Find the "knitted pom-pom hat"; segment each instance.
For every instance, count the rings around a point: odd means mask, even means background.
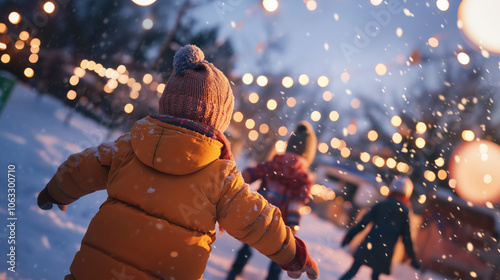
[[[209,125],[222,132],[228,127],[231,118],[234,105],[234,97],[228,80],[221,71],[212,64],[206,61],[204,54],[197,46],[191,45],[186,45],[177,51],[174,57],[174,70],[166,84],[164,92],[159,101],[159,113],[163,115],[169,115],[175,117],[188,119],[197,122]]]
[[[316,154],[317,138],[313,128],[307,121],[301,121],[294,130],[289,137],[286,152],[291,152],[299,155],[305,158],[310,165],[313,162]]]

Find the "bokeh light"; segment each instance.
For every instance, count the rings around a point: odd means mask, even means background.
[[[266,124],[261,124],[259,127],[259,129],[260,133],[265,134],[267,134],[269,131],[269,126]]]
[[[150,74],[148,73],[143,76],[143,80],[144,84],[150,84],[153,80],[153,76]]]
[[[469,64],[470,60],[470,58],[468,54],[464,52],[459,52],[457,55],[457,60],[458,60],[460,64],[465,65]]]
[[[342,82],[345,83],[347,83],[350,79],[350,74],[347,72],[343,72],[340,77]]]
[[[366,163],[370,161],[371,157],[369,153],[365,152],[361,152],[363,153],[360,153],[360,160]]]
[[[281,126],[278,130],[278,134],[281,136],[286,136],[287,132],[288,134],[288,130],[285,126]]]
[[[253,129],[255,126],[255,121],[252,119],[247,119],[245,123],[246,128],[249,129]]]
[[[233,119],[234,121],[239,123],[240,122],[242,121],[244,117],[242,113],[238,111],[236,111],[233,115]]]
[[[317,9],[317,2],[314,0],[307,0],[306,6],[309,11],[313,11]]]
[[[378,63],[380,64],[377,64],[375,68],[375,72],[380,76],[381,76],[385,75],[387,71],[387,67],[382,63]]]
[[[330,120],[334,122],[338,120],[340,115],[339,114],[337,111],[331,111],[329,115]]]
[[[473,141],[475,139],[475,135],[473,131],[469,130],[464,130],[462,133],[462,139],[465,141]]]
[[[69,90],[67,93],[67,97],[69,100],[73,100],[77,97],[77,93],[73,90]]]
[[[460,29],[468,42],[476,48],[483,49],[491,53],[500,54],[500,27],[500,19],[499,15],[500,7],[500,1],[496,0],[463,0],[460,4],[458,12],[458,20]]]
[[[460,197],[475,204],[484,205],[488,202],[495,204],[500,202],[500,175],[498,172],[498,166],[500,166],[500,146],[495,143],[485,140],[478,140],[480,141],[463,142],[454,150],[450,158],[449,169],[450,185],[452,180],[454,180],[455,190]],[[483,154],[487,154],[487,157],[483,157]]]
[[[390,192],[390,189],[386,186],[382,186],[380,189],[380,194],[384,196],[388,196]]]
[[[147,19],[144,19],[142,23],[142,27],[144,30],[148,30],[152,29],[152,28],[154,25],[153,20],[149,18],[145,18]]]
[[[288,76],[287,76],[282,79],[282,85],[286,88],[288,88],[292,87],[294,82],[292,78]]]
[[[248,98],[250,102],[254,104],[258,102],[259,98],[259,96],[256,92],[252,92],[252,94],[251,92]]]
[[[402,123],[402,119],[398,116],[393,116],[391,119],[391,124],[396,127],[399,127]]]
[[[242,82],[247,85],[249,85],[253,82],[253,78],[254,79],[252,74],[248,73],[247,73],[242,76]]]
[[[311,114],[311,120],[315,122],[319,121],[321,118],[321,113],[318,111],[313,111]]]
[[[267,104],[267,108],[271,111],[275,110],[277,108],[277,104],[276,100],[272,99],[268,100]]]
[[[29,38],[29,33],[27,31],[23,31],[19,34],[19,38],[24,41],[28,40]]]
[[[287,106],[291,108],[293,108],[296,104],[296,99],[293,97],[289,97],[286,102]]]
[[[428,40],[428,44],[432,47],[435,48],[439,45],[439,41],[438,39],[434,37],[430,37]]]
[[[269,12],[273,12],[277,10],[279,5],[278,1],[276,0],[263,0],[262,3],[265,10]]]
[[[358,109],[361,105],[361,103],[360,99],[356,98],[354,98],[350,101],[352,102],[350,103],[352,108],[354,109]]]
[[[446,11],[448,10],[450,5],[448,1],[449,0],[437,0],[436,3],[437,8],[442,11]]]
[[[337,138],[333,137],[335,138],[332,138],[330,144],[332,148],[337,149],[341,146],[341,141]]]
[[[416,126],[417,133],[422,134],[424,134],[426,132],[427,128],[426,124],[422,122],[418,122]]]
[[[134,106],[130,103],[127,103],[124,107],[124,111],[129,114],[134,110]]]
[[[21,15],[19,13],[15,12],[11,12],[8,17],[9,21],[13,24],[18,24],[21,20]]]
[[[376,141],[378,138],[378,133],[374,130],[370,130],[367,134],[368,139],[371,141]]]
[[[268,83],[268,78],[266,76],[260,75],[262,76],[258,76],[256,80],[257,84],[262,87],[266,86]]]
[[[286,142],[282,140],[278,140],[275,145],[276,152],[279,153],[283,153],[285,151],[287,143]]]
[[[324,76],[320,76],[317,81],[317,82],[320,87],[324,87],[328,86],[329,82],[329,81],[328,77]]]
[[[155,0],[132,0],[132,2],[140,6],[148,6],[154,3],[155,2],[157,1]]]
[[[250,132],[249,130],[248,137],[251,141],[255,141],[258,140],[259,134],[256,130],[251,130]]]
[[[323,100],[329,102],[327,101],[331,101],[333,97],[333,94],[329,91],[325,91],[323,94]]]
[[[54,3],[50,1],[48,1],[44,3],[43,8],[46,13],[51,14],[55,11],[55,7],[56,8]]]
[[[6,33],[8,29],[7,27],[4,23],[0,23],[0,33]]]
[[[397,144],[401,143],[402,139],[402,135],[401,134],[396,132],[396,134],[395,132],[392,136],[392,141],[396,144]]]
[[[305,84],[306,86],[309,82],[309,77],[305,74],[301,74],[299,77],[299,83],[304,86]]]
[[[329,148],[327,144],[325,143],[319,143],[318,146],[318,150],[319,152],[324,154],[328,152]]]
[[[426,143],[425,139],[421,137],[418,137],[415,141],[415,145],[419,148],[421,149],[425,147]]]

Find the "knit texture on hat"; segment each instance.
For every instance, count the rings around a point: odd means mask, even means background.
[[[191,45],[186,45],[180,49],[174,56],[174,70],[166,84],[165,90],[159,101],[159,113],[162,115],[168,115],[179,118],[183,118],[209,125],[220,131],[225,131],[230,122],[234,105],[234,97],[228,80],[223,73],[212,64],[206,61],[203,53],[197,46]]]
[[[313,128],[307,121],[301,121],[296,128],[291,134],[288,141],[286,152],[289,152],[297,154],[305,158],[309,165],[312,163],[314,159],[316,154],[317,138]]]

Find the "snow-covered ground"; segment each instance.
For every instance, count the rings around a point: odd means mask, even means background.
[[[66,122],[67,115],[71,110],[58,101],[49,96],[41,96],[31,90],[26,86],[21,84],[16,86],[8,103],[0,117],[0,167],[4,169],[0,189],[0,216],[6,226],[8,222],[7,187],[7,175],[9,165],[15,165],[16,185],[16,200],[15,215],[16,219],[15,237],[16,245],[15,258],[16,262],[15,273],[8,271],[7,256],[9,250],[8,238],[11,233],[8,227],[3,225],[0,234],[0,279],[62,279],[69,271],[70,264],[90,221],[106,197],[106,192],[98,192],[82,198],[68,207],[66,213],[58,210],[44,211],[39,209],[36,204],[36,197],[66,157],[87,147],[116,139],[119,133],[111,133],[105,128],[86,118],[75,114]],[[349,268],[352,258],[349,252],[339,246],[345,230],[319,218],[314,213],[303,217],[301,228],[297,235],[307,243],[309,252],[318,263],[321,273],[321,279],[336,279]],[[216,241],[203,279],[214,280],[224,278],[241,244],[225,232]],[[381,280],[398,279],[444,280],[444,277],[429,273],[421,274],[414,270],[407,263],[393,266],[392,276],[382,276]],[[241,279],[265,279],[269,260],[256,252],[245,269]],[[370,279],[370,269],[362,266],[356,279]],[[289,279],[284,272],[281,279]]]

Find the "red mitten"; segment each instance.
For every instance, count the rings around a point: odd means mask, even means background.
[[[294,259],[290,262],[283,265],[279,265],[282,269],[287,271],[288,276],[293,279],[297,279],[305,272],[309,279],[319,279],[319,270],[315,261],[311,258],[307,252],[307,249],[303,241],[296,237],[295,236],[296,246],[296,253]]]
[[[67,207],[67,205],[61,204],[50,195],[46,187],[39,193],[37,203],[40,208],[44,210],[50,210],[53,206],[53,204],[57,204],[59,208],[61,211],[65,211]]]

